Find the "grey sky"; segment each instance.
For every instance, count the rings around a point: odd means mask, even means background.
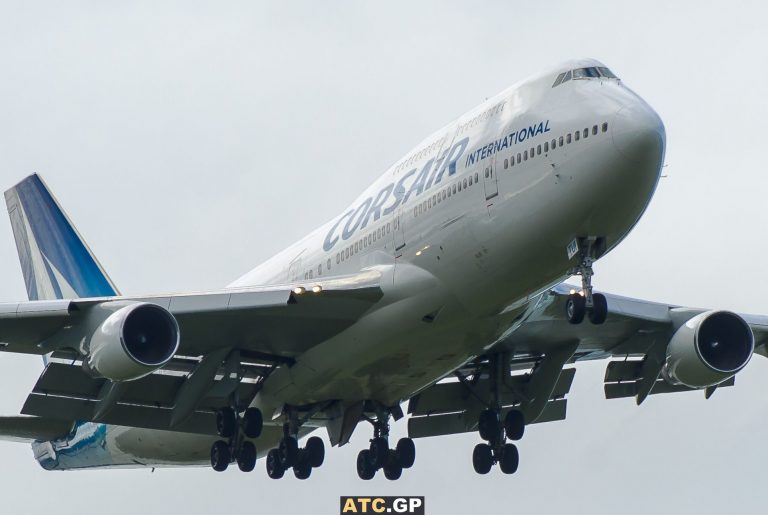
[[[571,57],[600,58],[657,110],[666,124],[668,141],[665,175],[645,217],[622,245],[597,265],[596,288],[616,293],[681,304],[768,314],[764,267],[767,252],[764,163],[768,48],[764,6],[758,2],[433,2],[184,2],[0,2],[0,188],[5,189],[30,172],[41,173],[124,294],[220,288],[340,211],[385,168],[433,130],[521,78]],[[531,427],[521,443],[521,468],[516,476],[476,476],[469,461],[476,435],[417,441],[417,465],[398,482],[360,482],[353,468],[356,454],[370,435],[362,425],[349,447],[329,451],[324,466],[307,482],[268,479],[261,461],[253,473],[180,470],[48,473],[38,467],[27,445],[0,443],[3,512],[70,513],[108,508],[109,513],[236,512],[336,513],[339,494],[426,494],[428,514],[461,513],[485,507],[519,512],[664,513],[763,512],[767,449],[763,436],[768,418],[768,362],[757,355],[732,388],[720,390],[708,401],[697,393],[653,397],[638,409],[631,400],[604,401],[602,394],[603,363],[580,365],[569,401],[568,421]],[[42,367],[37,358],[0,356],[0,412],[16,414]],[[9,224],[0,219],[0,302],[26,298]],[[393,427],[398,435],[406,430],[402,421]]]

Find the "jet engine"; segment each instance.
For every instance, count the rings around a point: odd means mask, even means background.
[[[716,385],[729,378],[745,367],[751,358],[754,348],[754,337],[750,327],[739,315],[725,311],[709,311],[693,317],[676,331],[667,348],[666,362],[662,371],[663,376],[670,384],[687,386],[693,388],[702,388]]]
[[[94,375],[116,381],[129,381],[144,377],[168,363],[178,349],[180,336],[177,321],[171,313],[158,305],[147,303],[134,303],[118,309],[109,315],[97,328],[91,337],[88,356],[85,361],[85,368]]]

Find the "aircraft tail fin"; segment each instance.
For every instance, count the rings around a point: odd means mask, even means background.
[[[40,177],[34,173],[4,193],[29,300],[47,300],[67,298],[113,296],[120,294],[100,264]]]

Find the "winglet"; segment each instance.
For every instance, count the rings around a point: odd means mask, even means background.
[[[29,300],[46,300],[67,298],[113,296],[120,294],[100,264],[42,180],[37,174],[32,174],[4,193],[28,295]]]

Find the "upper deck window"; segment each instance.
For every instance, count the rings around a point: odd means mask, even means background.
[[[558,75],[552,87],[555,87],[572,79],[577,80],[600,78],[617,79],[616,75],[611,72],[607,67],[585,67],[564,72]]]

